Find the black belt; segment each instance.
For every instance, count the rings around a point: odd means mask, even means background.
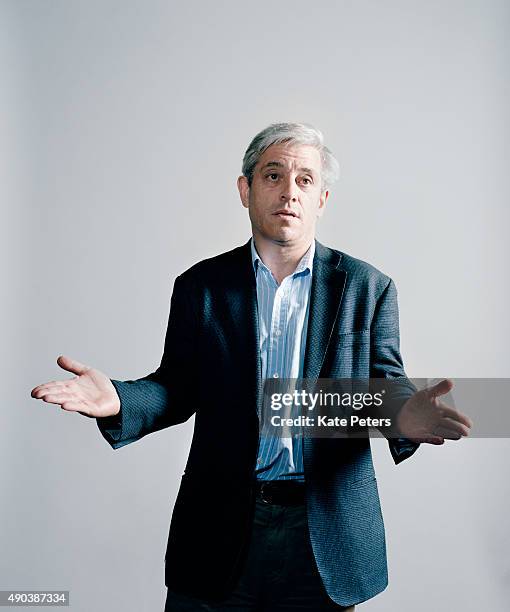
[[[305,503],[305,483],[300,481],[290,480],[269,481],[257,480],[255,486],[256,495],[257,499],[267,504],[289,506],[300,505]]]

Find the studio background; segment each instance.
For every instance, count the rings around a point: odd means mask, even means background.
[[[0,417],[0,589],[69,589],[72,611],[154,611],[164,606],[164,555],[171,512],[189,448],[193,422],[162,431],[114,452],[99,434],[95,421],[30,398],[30,390],[39,383],[72,376],[55,365],[58,354],[67,354],[120,380],[139,378],[156,369],[161,357],[174,278],[195,262],[244,243],[250,235],[249,217],[239,201],[235,183],[246,147],[256,132],[275,121],[306,121],[320,128],[341,165],[341,179],[332,191],[317,233],[319,241],[372,263],[393,278],[399,292],[402,352],[409,377],[508,377],[509,93],[510,5],[502,0],[281,2],[147,2],[3,0],[0,19],[2,227],[3,402]],[[387,534],[389,589],[358,608],[368,612],[505,610],[510,596],[508,441],[471,439],[436,447],[424,445],[410,460],[395,468],[384,440],[372,441]]]

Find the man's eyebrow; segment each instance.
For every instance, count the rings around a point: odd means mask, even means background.
[[[285,167],[283,166],[285,165],[278,161],[269,161],[261,167],[261,171],[262,171],[267,168],[272,167],[280,167],[278,168]],[[301,172],[307,173],[313,176],[315,175],[315,171],[312,169],[306,167],[302,167],[298,169]]]
[[[272,167],[282,167],[285,165],[280,162],[276,161],[270,161],[265,164],[265,165],[261,167],[261,170],[264,170],[265,168]]]
[[[316,172],[312,169],[304,167],[300,167],[299,170],[305,173],[311,174],[313,176],[315,173]]]

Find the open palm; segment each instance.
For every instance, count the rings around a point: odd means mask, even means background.
[[[31,397],[59,405],[65,410],[79,413],[91,417],[99,417],[112,416],[120,412],[120,401],[114,386],[109,378],[101,371],[81,363],[67,356],[62,355],[57,358],[57,364],[62,368],[77,375],[72,379],[57,381],[52,381],[36,386],[31,392]]]
[[[397,418],[397,425],[400,435],[419,443],[443,444],[445,439],[456,440],[468,435],[473,424],[470,418],[442,402],[439,398],[449,392],[453,386],[452,380],[445,379],[431,387],[417,392],[404,404]]]

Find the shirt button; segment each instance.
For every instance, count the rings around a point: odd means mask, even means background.
[[[279,378],[279,374],[278,373],[274,373],[273,376],[273,378]]]
[[[275,333],[276,333],[276,336],[280,336],[282,332],[281,331],[280,329],[277,329]]]

